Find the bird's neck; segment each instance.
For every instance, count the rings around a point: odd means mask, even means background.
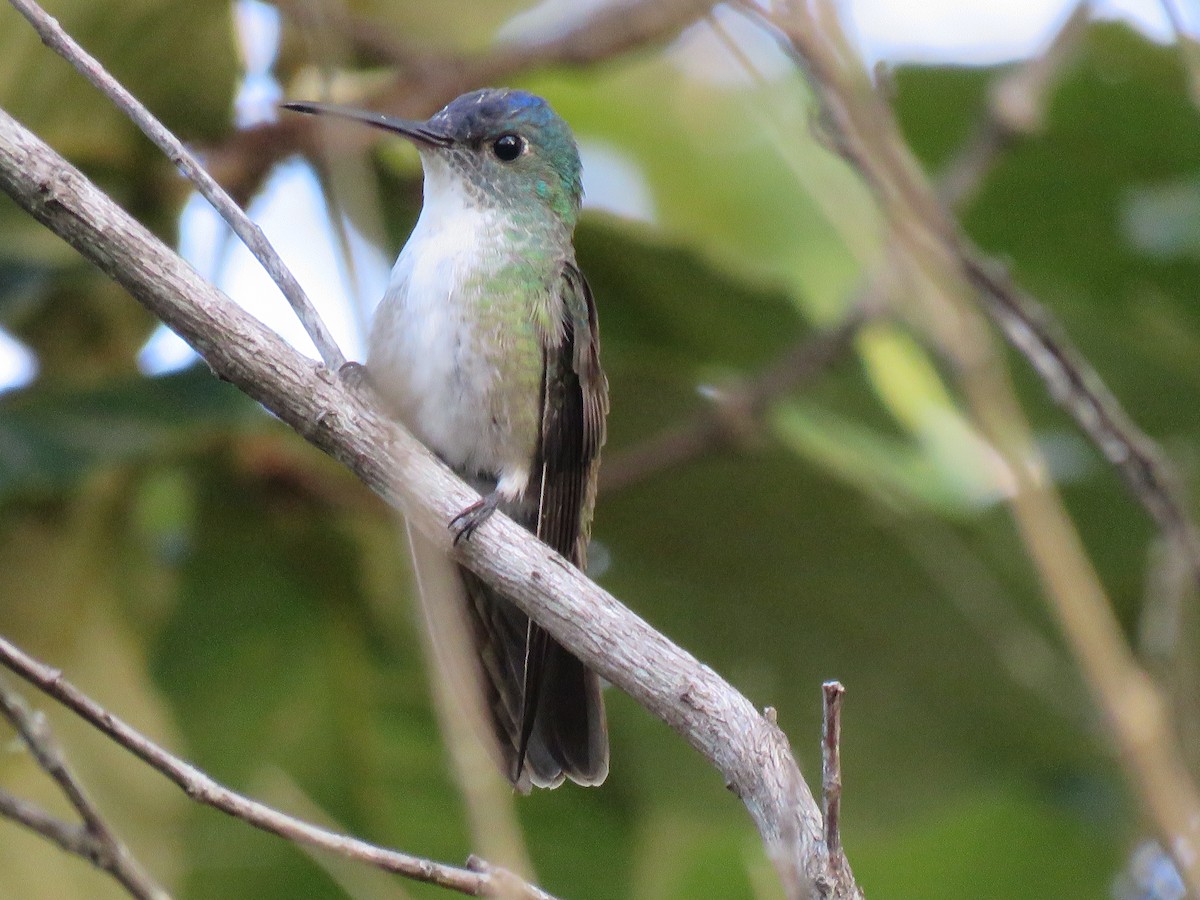
[[[513,202],[466,178],[439,159],[426,161],[423,205],[414,234],[431,238],[452,239],[456,237],[465,245],[475,245],[484,255],[502,252],[548,254],[560,257],[571,249],[574,225],[535,200]]]

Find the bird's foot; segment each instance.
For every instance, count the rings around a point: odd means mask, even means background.
[[[449,522],[448,527],[454,534],[453,543],[456,547],[461,541],[470,539],[477,529],[493,515],[497,509],[501,500],[499,492],[494,491],[467,507]]]
[[[348,389],[358,394],[371,394],[374,390],[367,367],[363,364],[349,360],[338,369],[338,376]]]

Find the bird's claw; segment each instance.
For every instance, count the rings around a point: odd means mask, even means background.
[[[353,391],[361,393],[365,390],[371,390],[372,386],[368,370],[364,364],[352,361],[347,361],[338,370],[338,377]]]
[[[458,546],[460,542],[470,539],[479,527],[483,525],[497,509],[499,498],[494,493],[489,495],[470,505],[457,515],[448,524],[448,528],[454,533],[453,545]]]

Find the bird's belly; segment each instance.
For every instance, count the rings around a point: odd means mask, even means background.
[[[428,259],[421,265],[397,266],[390,289],[376,314],[369,342],[368,367],[377,390],[405,425],[460,474],[519,483],[522,489],[536,449],[540,414],[541,350],[532,326],[518,314],[510,318],[501,317],[484,296],[463,286],[463,280],[446,269],[454,264]]]

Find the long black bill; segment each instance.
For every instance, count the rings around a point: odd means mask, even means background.
[[[427,146],[444,148],[451,146],[454,142],[450,136],[437,130],[427,122],[401,119],[370,111],[334,104],[302,101],[280,103],[282,108],[298,112],[316,115],[327,115],[359,121],[368,125],[403,136],[416,143]]]

